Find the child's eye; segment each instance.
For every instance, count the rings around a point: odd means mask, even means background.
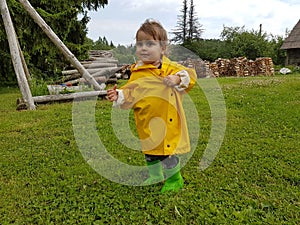
[[[140,48],[142,48],[144,46],[148,47],[152,47],[157,44],[156,43],[155,41],[140,41],[136,43],[136,46]]]
[[[143,45],[143,43],[141,42],[137,42],[136,45],[138,47],[142,47]]]
[[[150,47],[156,44],[155,43],[154,41],[147,41],[146,44],[147,47]]]

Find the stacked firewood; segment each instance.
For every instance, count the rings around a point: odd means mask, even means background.
[[[195,68],[198,78],[205,77],[217,77],[232,76],[241,77],[262,75],[266,76],[270,76],[274,75],[274,68],[273,64],[272,59],[267,57],[259,58],[255,60],[249,60],[245,57],[237,57],[239,58],[227,59],[219,58],[213,62],[204,61],[200,59],[188,59],[180,63],[186,66]]]
[[[274,75],[275,72],[273,63],[272,58],[257,58],[256,61],[255,61],[258,68],[258,75],[260,74],[264,74],[268,76]]]
[[[111,51],[99,50],[90,50],[89,53],[89,59],[80,62],[95,80],[99,83],[101,88],[105,89],[107,83],[113,84],[117,82],[117,79],[124,78],[124,79],[128,78],[126,71],[129,65],[118,65],[118,60],[113,57],[113,53]],[[82,91],[83,87],[89,86],[88,82],[84,79],[77,69],[71,66],[66,70],[62,71],[62,78],[56,81],[55,80],[55,85],[47,85],[49,93],[52,95],[65,93],[72,92],[77,92]]]
[[[211,63],[209,67],[212,72],[213,76],[217,77],[228,76],[235,76],[239,77],[252,76],[262,75],[266,76],[270,76],[274,75],[274,66],[271,58],[268,57],[258,58],[254,61],[255,60],[249,60],[245,57],[237,57],[239,58],[227,59],[218,58],[215,62]]]

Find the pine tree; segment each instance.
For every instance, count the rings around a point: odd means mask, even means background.
[[[183,3],[183,7],[180,12],[183,14],[177,16],[178,22],[177,20],[177,25],[175,29],[172,33],[173,34],[176,36],[170,40],[173,42],[178,43],[183,43],[186,41],[188,29],[187,28],[187,17],[188,13],[187,0],[184,0]]]
[[[193,2],[193,0],[190,0],[189,8],[188,5],[187,0],[183,0],[183,7],[181,11],[181,15],[177,16],[178,19],[176,29],[172,32],[171,32],[174,36],[175,37],[170,40],[173,42],[183,44],[187,42],[191,42],[191,41],[200,39],[201,35],[203,31],[201,28],[202,26],[199,22],[199,20],[196,15],[195,10],[195,6]]]
[[[189,16],[188,21],[188,35],[187,40],[190,41],[201,39],[200,38],[203,31],[202,26],[199,22],[199,20],[196,14],[195,10],[195,6],[193,2],[193,0],[190,0]]]

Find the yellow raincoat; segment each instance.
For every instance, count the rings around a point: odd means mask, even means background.
[[[131,108],[134,110],[134,114],[136,126],[141,143],[143,153],[153,155],[169,155],[186,153],[190,151],[190,143],[184,110],[182,106],[182,100],[183,94],[190,90],[193,86],[195,84],[196,74],[194,70],[183,66],[171,61],[167,57],[163,57],[161,69],[159,69],[151,64],[147,64],[138,66],[136,64],[132,65],[131,70],[132,74],[127,84],[122,87],[124,97],[124,101],[120,108],[127,109]],[[187,71],[190,77],[190,82],[188,87],[183,91],[178,91],[173,87],[166,86],[163,82],[163,78],[168,75],[173,75],[182,70]]]

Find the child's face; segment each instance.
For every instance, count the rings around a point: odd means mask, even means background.
[[[161,59],[161,57],[164,52],[162,46],[161,46],[159,41],[155,40],[154,40],[152,36],[141,31],[139,31],[137,36],[136,49],[136,53],[138,57],[143,63],[148,64],[153,64]]]

